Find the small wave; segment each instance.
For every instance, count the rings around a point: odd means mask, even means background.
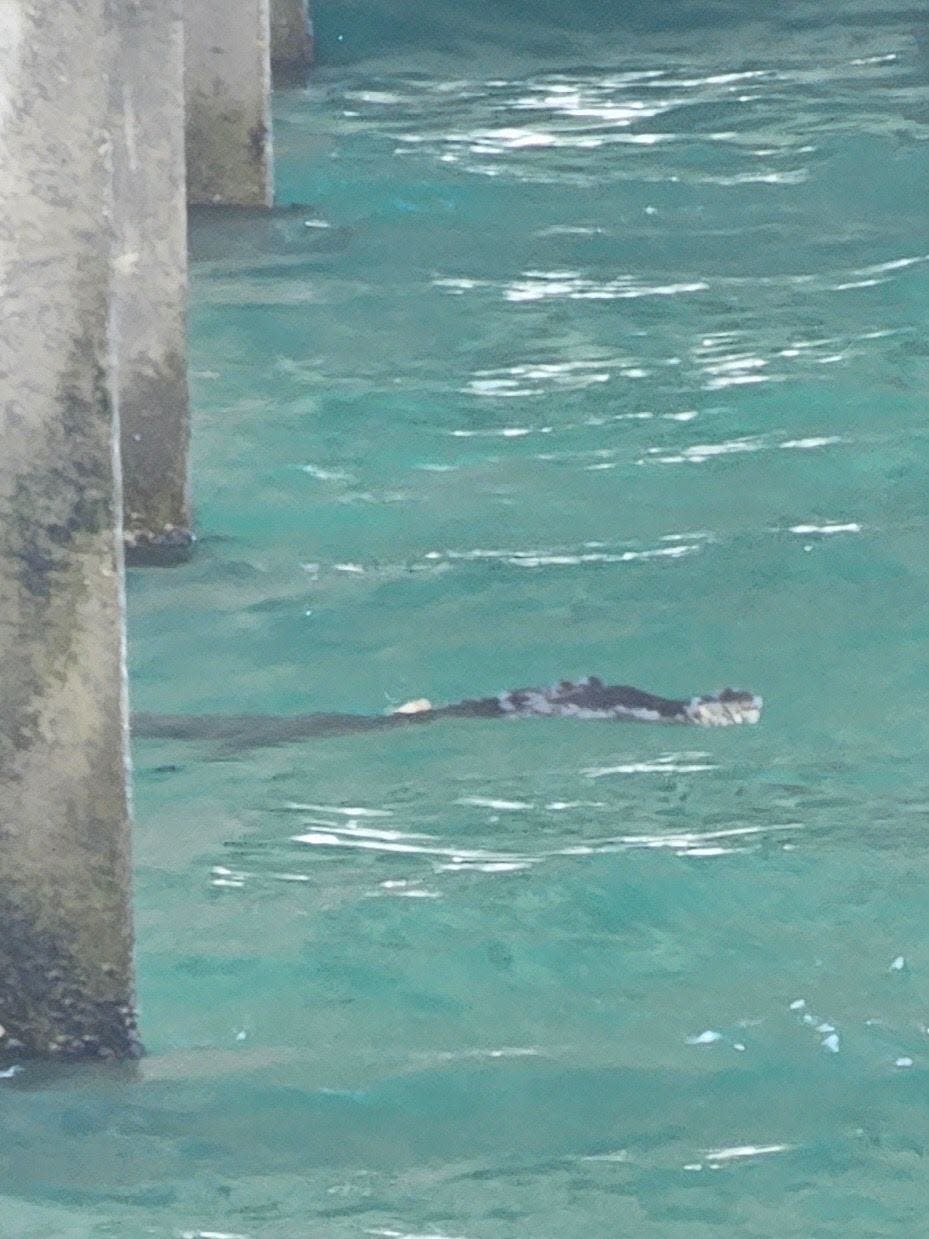
[[[693,541],[683,541],[683,535],[668,535],[660,540],[674,543],[668,546],[622,549],[587,549],[594,546],[608,548],[606,543],[586,543],[580,548],[553,548],[526,550],[476,548],[465,551],[428,551],[423,558],[433,563],[440,561],[497,561],[516,567],[531,569],[550,567],[581,566],[603,564],[623,564],[656,559],[676,559],[702,551],[705,540],[701,535],[693,535]]]
[[[747,840],[773,832],[797,830],[801,824],[795,822],[760,826],[737,826],[702,832],[682,832],[667,834],[652,834],[619,836],[611,840],[603,840],[604,844],[620,845],[624,848],[668,849],[673,851],[698,849],[719,846],[719,840]]]
[[[309,463],[301,466],[301,471],[321,481],[354,481],[355,479],[347,472],[340,470],[328,470]]]
[[[649,448],[645,459],[653,462],[665,464],[688,463],[704,463],[709,460],[725,456],[757,452],[765,449],[767,445],[763,439],[756,437],[747,437],[716,443],[692,445],[677,453],[668,453],[659,448]]]
[[[432,1061],[441,1062],[449,1062],[475,1060],[481,1061],[486,1060],[516,1059],[534,1057],[548,1057],[548,1051],[534,1046],[505,1046],[498,1048],[480,1048],[433,1052],[422,1055]]]
[[[515,555],[506,561],[516,566],[531,568],[558,566],[575,566],[589,564],[616,564],[643,561],[659,558],[678,558],[698,552],[703,548],[696,544],[680,544],[672,547],[665,547],[636,551],[627,551],[616,554],[594,552],[572,555]]]
[[[754,827],[736,827],[704,832],[686,832],[615,836],[586,843],[567,846],[549,854],[553,857],[586,857],[621,852],[641,850],[671,852],[679,858],[710,859],[737,854],[756,847],[763,837],[772,832],[797,829],[797,823]]]
[[[417,844],[359,835],[355,832],[336,833],[320,831],[313,831],[291,837],[292,841],[310,846],[354,849],[448,858],[452,861],[452,867],[490,865],[523,868],[537,862],[538,857],[489,852],[481,850],[467,850],[444,847],[430,847]]]
[[[610,382],[614,371],[624,364],[620,358],[604,358],[587,361],[579,360],[555,362],[520,363],[501,369],[476,371],[462,391],[480,397],[497,396],[508,397],[540,395],[551,389],[562,390],[580,390]]]

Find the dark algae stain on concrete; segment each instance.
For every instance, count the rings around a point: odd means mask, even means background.
[[[29,915],[9,894],[0,896],[0,920],[4,937],[16,942],[16,951],[11,953],[0,948],[0,1059],[8,1055],[48,1055],[65,1058],[137,1057],[142,1051],[136,1033],[136,1010],[120,996],[122,987],[119,967],[103,962],[101,971],[112,979],[113,999],[99,997],[99,986],[81,984],[83,969],[68,944],[52,932],[41,927],[38,914]]]

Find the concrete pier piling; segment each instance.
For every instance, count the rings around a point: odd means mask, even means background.
[[[288,83],[299,81],[313,61],[314,49],[311,14],[308,0],[271,0],[270,11],[271,51],[272,75],[277,82]]]
[[[111,397],[108,322],[110,291],[110,176],[107,139],[108,17],[104,0],[71,0],[50,10],[47,0],[6,0],[0,10],[0,276],[3,320],[0,336],[0,922],[0,1051],[66,1056],[128,1056],[136,1050],[132,990],[121,532],[116,424]]]
[[[182,0],[137,0],[114,7],[112,84],[115,251],[113,282],[113,322],[121,438],[126,552],[129,563],[172,564],[187,558],[192,544],[188,473],[189,415],[186,345],[187,258],[184,141],[184,37]]]
[[[273,198],[272,151],[270,108],[270,31],[269,0],[187,0],[185,7],[188,201],[193,204],[270,206]]]

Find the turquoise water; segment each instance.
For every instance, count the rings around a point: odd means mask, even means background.
[[[665,5],[654,20],[594,4],[404,5],[320,4],[321,67],[310,89],[277,97],[278,211],[270,217],[213,214],[193,220],[192,357],[199,554],[189,567],[130,575],[133,704],[163,712],[379,711],[415,695],[442,701],[591,672],[676,696],[737,683],[767,698],[759,728],[698,732],[550,721],[457,723],[245,752],[148,740],[135,744],[138,978],[148,1056],[138,1072],[24,1070],[0,1091],[1,1233],[19,1236],[534,1239],[904,1236],[924,1233],[929,1123],[928,503],[929,69],[924,15],[898,5]]]

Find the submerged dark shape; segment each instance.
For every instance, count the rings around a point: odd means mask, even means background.
[[[563,681],[547,689],[532,688],[509,691],[493,697],[465,700],[436,708],[426,698],[410,702],[385,715],[326,713],[286,716],[262,715],[172,715],[138,714],[133,717],[133,733],[142,737],[218,741],[235,748],[275,745],[310,738],[331,736],[422,723],[450,717],[467,718],[567,717],[612,721],[630,721],[721,726],[757,723],[762,709],[762,698],[751,693],[727,688],[719,693],[682,699],[668,699],[626,685],[608,685],[593,676],[575,682]]]

